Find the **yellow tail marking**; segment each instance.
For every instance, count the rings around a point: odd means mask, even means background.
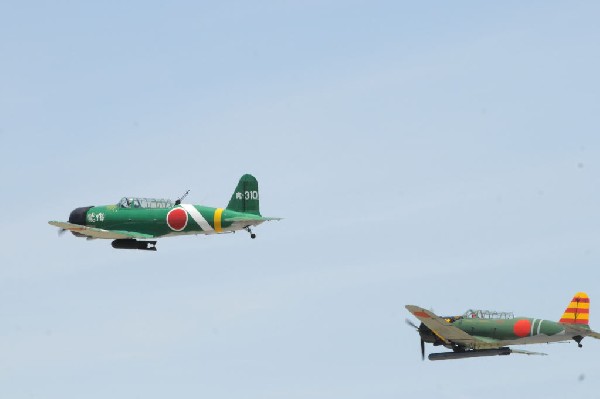
[[[589,320],[589,314],[581,313],[569,312],[565,312],[562,317],[562,318],[567,319],[584,319]]]
[[[224,209],[222,208],[218,208],[215,210],[214,217],[214,228],[217,233],[222,232],[222,214]]]
[[[589,322],[590,300],[586,293],[582,292],[578,292],[573,298],[566,309],[560,321],[561,323],[578,324],[588,324]]]
[[[568,307],[571,308],[585,309],[589,309],[590,307],[590,306],[589,302],[586,303],[571,301]]]

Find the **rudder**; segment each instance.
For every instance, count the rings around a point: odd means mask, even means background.
[[[259,206],[259,195],[257,178],[249,174],[245,174],[240,179],[226,209],[238,212],[251,213],[256,215],[260,215]]]
[[[587,294],[583,292],[578,292],[573,298],[563,314],[559,322],[569,324],[574,324],[589,325],[589,316],[590,302],[589,298]]]

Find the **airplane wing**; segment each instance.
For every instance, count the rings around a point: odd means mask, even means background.
[[[534,355],[547,356],[547,354],[545,353],[539,352],[525,351],[527,350],[512,349],[511,347],[511,353],[523,354],[528,355]]]
[[[62,229],[71,231],[91,238],[108,239],[147,239],[155,237],[147,234],[127,231],[111,230],[107,230],[85,226],[65,222],[53,221],[49,221],[48,224],[58,227]]]
[[[426,326],[443,341],[447,344],[456,344],[460,346],[473,349],[494,348],[500,347],[494,340],[483,340],[471,335],[447,322],[446,320],[425,309],[412,305],[406,305],[405,307]]]

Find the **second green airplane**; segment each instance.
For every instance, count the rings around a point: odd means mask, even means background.
[[[180,203],[185,196],[173,202],[169,200],[148,198],[124,197],[118,204],[112,205],[79,207],[71,212],[68,222],[50,221],[49,224],[58,227],[63,231],[69,230],[76,236],[91,239],[113,239],[112,248],[133,249],[156,251],[156,238],[194,234],[217,234],[244,230],[248,231],[253,239],[257,236],[250,229],[266,221],[281,219],[261,216],[259,209],[259,199],[258,182],[254,176],[247,174],[242,176],[226,208],[216,208],[198,205]]]

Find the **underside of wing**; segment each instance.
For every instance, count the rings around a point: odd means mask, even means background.
[[[511,353],[521,354],[530,355],[534,355],[547,356],[547,354],[545,353],[539,352],[535,352],[511,348]]]
[[[447,344],[455,344],[464,347],[474,349],[498,347],[498,344],[494,342],[486,342],[477,338],[454,326],[444,319],[436,315],[432,312],[417,306],[410,305],[406,305],[407,310],[408,310],[443,341]]]
[[[112,230],[107,230],[64,222],[54,221],[48,222],[48,223],[61,229],[68,230],[78,234],[92,238],[105,239],[147,239],[152,238],[155,236],[136,232]]]
[[[489,344],[490,347],[496,347],[500,346],[500,341],[496,339],[488,337],[485,337],[473,335],[472,337],[481,342],[480,343],[480,345],[482,345],[481,343],[488,344]]]

